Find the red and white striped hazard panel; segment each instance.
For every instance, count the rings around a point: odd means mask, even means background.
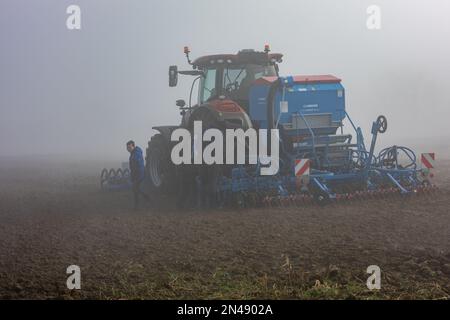
[[[424,167],[428,169],[430,169],[434,168],[435,160],[435,153],[422,153],[421,156],[421,162]]]
[[[309,175],[310,173],[310,160],[308,159],[296,159],[295,162],[295,176],[300,176]]]

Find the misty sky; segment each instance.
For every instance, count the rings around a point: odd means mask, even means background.
[[[168,88],[168,66],[175,63],[181,68],[188,68],[182,51],[184,45],[190,45],[193,59],[200,55],[218,53],[234,53],[243,48],[263,49],[265,43],[270,43],[273,52],[285,53],[284,61],[280,66],[281,74],[333,74],[341,78],[346,89],[347,109],[354,121],[362,127],[368,141],[371,121],[379,114],[386,115],[390,124],[387,133],[380,138],[382,144],[426,144],[429,140],[437,141],[446,146],[450,133],[450,1],[372,0],[317,1],[193,0],[176,1],[50,0],[30,1],[0,0],[0,155],[63,154],[102,158],[126,159],[125,142],[131,138],[144,148],[153,133],[152,125],[179,124],[180,116],[174,101],[179,98],[188,99],[191,78],[180,78],[178,88]],[[66,28],[66,7],[74,3],[81,7],[82,30],[72,32]],[[366,28],[366,9],[371,4],[379,5],[382,11],[381,30],[371,31]]]

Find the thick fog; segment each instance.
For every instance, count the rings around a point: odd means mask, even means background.
[[[281,74],[332,74],[342,78],[346,92],[347,110],[369,139],[370,123],[381,113],[390,121],[388,131],[380,139],[380,144],[404,144],[416,146],[422,151],[433,149],[445,150],[450,142],[450,2],[443,0],[404,0],[286,1],[236,0],[221,1],[209,0],[131,1],[107,0],[35,1],[1,0],[0,8],[0,156],[63,155],[79,158],[126,159],[125,141],[133,139],[144,148],[153,133],[152,125],[179,124],[180,115],[174,100],[181,98],[188,100],[191,77],[181,77],[177,88],[168,88],[168,66],[175,63],[181,68],[188,68],[182,46],[189,45],[193,57],[216,53],[234,53],[243,48],[262,49],[267,42],[274,52],[284,53],[284,61],[280,66]],[[71,3],[81,7],[81,30],[68,30],[66,26],[66,9]],[[366,7],[376,3],[381,9],[381,30],[368,30]]]

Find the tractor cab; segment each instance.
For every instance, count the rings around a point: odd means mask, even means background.
[[[235,55],[219,55],[205,56],[198,59],[193,62],[193,66],[203,71],[204,75],[200,80],[198,100],[200,105],[221,96],[234,101],[246,110],[248,110],[249,100],[249,93],[252,83],[259,78],[270,76],[278,76],[278,69],[277,62],[281,61],[282,54],[269,54],[268,51],[264,52],[257,52],[250,49],[240,51]]]
[[[278,76],[278,66],[277,64],[281,62],[282,54],[271,54],[268,45],[263,52],[258,52],[252,49],[245,49],[240,51],[236,54],[223,54],[203,56],[191,62],[189,58],[189,49],[185,48],[185,53],[194,70],[188,71],[182,71],[172,70],[176,73],[191,75],[198,75],[199,84],[198,87],[198,105],[204,104],[216,99],[226,99],[234,101],[245,110],[248,111],[249,103],[249,94],[252,83],[259,78],[271,76]]]

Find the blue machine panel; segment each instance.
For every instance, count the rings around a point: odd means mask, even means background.
[[[274,111],[274,120],[278,120],[280,112],[280,101],[287,101],[288,105],[288,109],[286,113],[282,113],[280,119],[280,123],[290,123],[294,114],[310,115],[315,114],[331,114],[332,122],[339,123],[345,118],[345,90],[338,79],[334,82],[329,82],[311,81],[307,83],[301,83],[291,82],[281,86],[278,90],[275,96]],[[267,98],[271,83],[262,81],[252,86],[250,93],[250,117],[254,120],[258,122],[261,128],[267,128]]]

